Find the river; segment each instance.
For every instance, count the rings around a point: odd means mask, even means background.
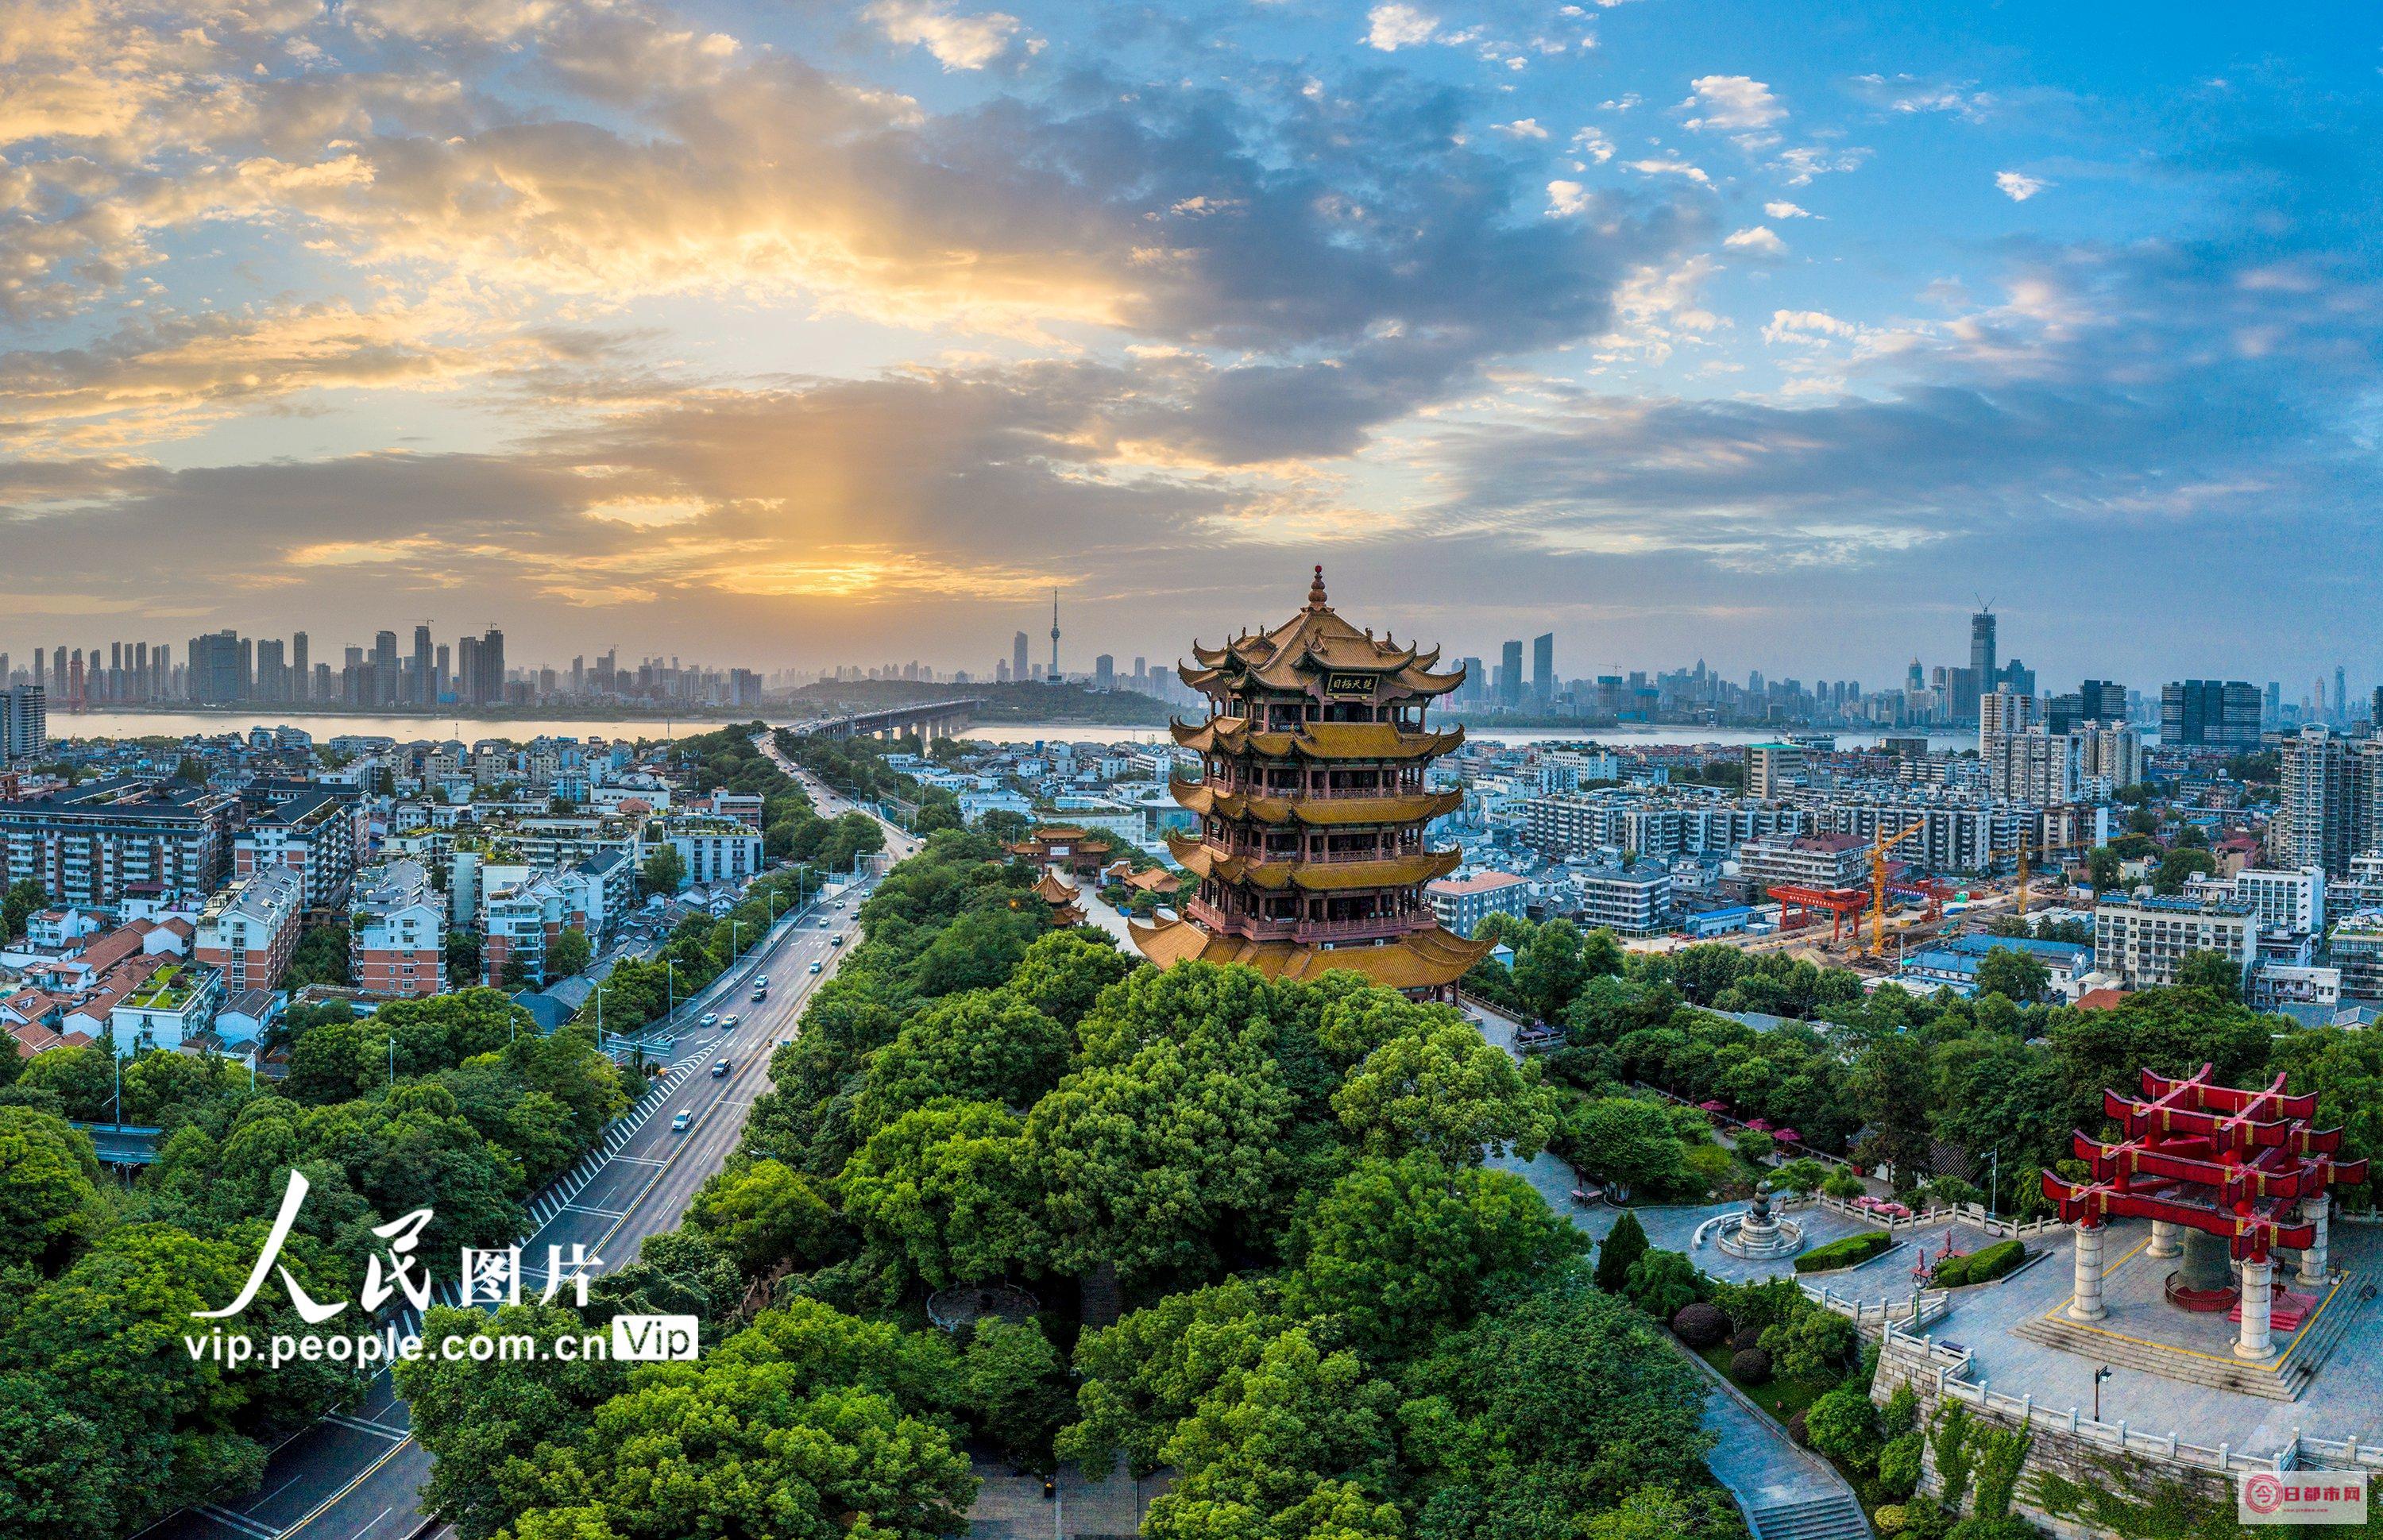
[[[52,710],[47,722],[53,738],[124,738],[243,733],[253,726],[288,725],[303,730],[319,741],[341,734],[392,737],[400,742],[451,738],[505,738],[522,742],[537,735],[641,739],[682,738],[715,731],[723,721],[701,718],[546,719],[197,712]],[[1505,728],[1475,724],[1467,729],[1471,739],[1515,744],[1593,740],[1610,746],[1709,744],[1732,745],[1777,740],[1785,734],[1779,729],[1635,724],[1599,729]],[[1161,742],[1168,736],[1164,727],[1006,723],[973,725],[965,736],[998,744]],[[1843,729],[1834,734],[1841,748],[1868,747],[1885,736],[1910,736],[1908,733]],[[1926,734],[1933,748],[1975,746],[1975,730],[1938,730]]]

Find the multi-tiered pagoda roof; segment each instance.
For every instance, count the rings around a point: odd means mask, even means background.
[[[1459,853],[1429,849],[1422,834],[1428,821],[1462,806],[1461,791],[1426,788],[1424,768],[1463,743],[1462,728],[1435,733],[1423,725],[1428,704],[1463,683],[1464,671],[1434,672],[1438,654],[1356,628],[1330,609],[1318,567],[1306,607],[1283,624],[1211,647],[1194,645],[1195,662],[1178,669],[1186,684],[1210,697],[1211,715],[1202,723],[1173,723],[1175,741],[1201,756],[1201,780],[1173,783],[1175,798],[1200,819],[1196,835],[1169,836],[1173,855],[1197,882],[1179,920],[1132,928],[1137,945],[1160,965],[1192,959],[1249,964],[1274,977],[1302,978],[1347,967],[1399,990],[1442,993],[1489,948],[1441,930],[1422,893],[1423,884],[1455,869]]]

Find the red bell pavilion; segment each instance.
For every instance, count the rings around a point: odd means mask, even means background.
[[[1212,703],[1204,723],[1173,723],[1175,740],[1201,756],[1201,780],[1173,783],[1174,796],[1200,819],[1197,836],[1169,836],[1170,850],[1197,883],[1179,919],[1131,930],[1138,947],[1161,967],[1191,959],[1253,965],[1269,977],[1305,978],[1342,967],[1414,995],[1443,996],[1492,943],[1462,939],[1440,927],[1422,888],[1459,864],[1458,851],[1428,849],[1422,832],[1430,819],[1462,806],[1463,792],[1426,790],[1425,767],[1463,742],[1463,730],[1426,731],[1427,706],[1463,683],[1464,671],[1432,672],[1439,655],[1356,628],[1329,608],[1319,565],[1304,609],[1280,625],[1210,648],[1193,645],[1199,666],[1179,666],[1179,676]]]
[[[2235,1355],[2252,1361],[2274,1357],[2273,1326],[2297,1327],[2302,1308],[2288,1292],[2281,1311],[2274,1299],[2273,1259],[2278,1250],[2297,1252],[2303,1285],[2325,1283],[2329,1189],[2365,1180],[2367,1161],[2336,1161],[2341,1130],[2312,1128],[2315,1096],[2286,1094],[2282,1075],[2265,1090],[2248,1090],[2216,1085],[2208,1064],[2189,1078],[2170,1078],[2144,1069],[2140,1099],[2105,1090],[2105,1111],[2125,1132],[2118,1143],[2074,1134],[2074,1153],[2092,1167],[2092,1180],[2075,1183],[2045,1171],[2042,1189],[2075,1230],[2075,1287],[2068,1314],[2079,1321],[2103,1320],[2103,1230],[2112,1216],[2151,1219],[2150,1258],[2182,1257],[2165,1289],[2169,1301],[2188,1310],[2232,1310],[2241,1324]],[[2237,1284],[2229,1258],[2241,1266]]]

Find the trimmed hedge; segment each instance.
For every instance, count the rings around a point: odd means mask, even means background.
[[[2019,1239],[2011,1238],[1994,1244],[1969,1254],[1955,1257],[1939,1263],[1932,1272],[1931,1281],[1935,1287],[1952,1287],[1989,1282],[2012,1271],[2027,1257],[2026,1250]]]
[[[1735,1351],[1743,1351],[1759,1347],[1763,1328],[1752,1325],[1742,1327],[1734,1333],[1730,1339],[1730,1345]]]
[[[1794,1266],[1797,1273],[1831,1271],[1857,1265],[1888,1250],[1896,1243],[1892,1235],[1883,1231],[1871,1231],[1840,1238],[1802,1253],[1795,1259]]]
[[[1768,1382],[1772,1373],[1772,1360],[1768,1350],[1756,1347],[1739,1350],[1732,1355],[1729,1365],[1730,1374],[1740,1383],[1749,1386],[1759,1386]]]

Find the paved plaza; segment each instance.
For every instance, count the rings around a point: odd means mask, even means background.
[[[2328,1438],[2383,1438],[2383,1376],[2375,1373],[2377,1349],[2383,1346],[2383,1313],[2359,1298],[2366,1284],[2383,1278],[2383,1234],[2368,1225],[2336,1225],[2331,1233],[2331,1265],[2343,1281],[2297,1333],[2278,1333],[2278,1371],[2328,1329],[2343,1333],[2304,1393],[2295,1401],[2278,1401],[2176,1380],[2117,1362],[2102,1390],[2102,1417],[2157,1435],[2174,1431],[2191,1442],[2265,1456],[2290,1443],[2296,1430]],[[2056,1229],[2027,1241],[2048,1253],[2043,1261],[1998,1283],[1954,1292],[1951,1313],[1932,1327],[1938,1339],[1955,1341],[1974,1354],[1971,1378],[2010,1396],[2031,1396],[2041,1407],[2093,1409],[2093,1374],[2105,1359],[2019,1337],[2015,1329],[2035,1319],[2063,1317],[2072,1293],[2074,1256],[2070,1233]],[[2108,1226],[2103,1287],[2110,1315],[2085,1329],[2177,1353],[2231,1359],[2235,1329],[2223,1314],[2194,1315],[2166,1304],[2160,1288],[2173,1263],[2146,1256],[2150,1226],[2142,1221],[2118,1221]],[[2290,1284],[2290,1269],[2278,1266],[2279,1282]],[[2350,1312],[2348,1321],[2331,1321],[2336,1312]]]

